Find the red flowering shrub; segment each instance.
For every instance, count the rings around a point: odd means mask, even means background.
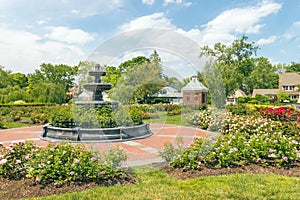
[[[287,106],[283,106],[285,107],[269,108],[263,109],[259,111],[261,115],[268,118],[273,120],[288,121],[299,121],[300,123],[300,111],[295,109],[295,108]]]

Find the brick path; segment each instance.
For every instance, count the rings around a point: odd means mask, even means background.
[[[208,133],[196,128],[164,124],[151,124],[150,128],[153,133],[154,134],[150,137],[143,139],[122,142],[102,143],[84,143],[88,147],[97,150],[101,152],[106,151],[110,147],[119,146],[125,149],[128,159],[123,165],[126,166],[132,166],[148,164],[156,162],[161,162],[162,160],[158,154],[158,151],[162,149],[165,142],[169,141],[173,143],[175,142],[178,136],[182,137],[185,145],[192,143],[195,137],[199,137],[208,136]],[[50,142],[44,141],[39,138],[42,132],[42,126],[36,126],[32,127],[17,128],[5,130],[0,130],[0,143],[7,145],[13,142],[28,140],[32,140],[39,145],[46,146]]]

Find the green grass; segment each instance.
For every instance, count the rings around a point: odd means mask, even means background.
[[[25,127],[32,126],[36,126],[36,124],[26,124],[18,122],[1,122],[4,128],[10,129],[11,128],[16,128]]]
[[[167,112],[159,112],[155,113],[158,114],[159,118],[143,120],[144,122],[149,123],[156,123],[171,124],[178,125],[187,126],[190,124],[187,121],[187,117],[191,116],[191,113],[187,113],[179,115],[169,116],[167,116]]]
[[[300,178],[288,177],[273,175],[261,175],[239,174],[224,176],[198,178],[181,181],[169,176],[160,170],[152,170],[145,166],[137,168],[136,174],[139,184],[126,186],[122,186],[100,187],[85,191],[66,194],[41,198],[42,200],[79,199],[116,199],[120,200],[137,199],[145,200],[148,199],[174,199],[178,200],[195,199],[199,200],[234,199],[238,200],[243,199],[275,199],[273,200],[282,199],[300,199]]]

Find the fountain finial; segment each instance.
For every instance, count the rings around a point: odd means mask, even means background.
[[[94,68],[96,72],[97,71],[100,71],[100,64],[96,64]]]

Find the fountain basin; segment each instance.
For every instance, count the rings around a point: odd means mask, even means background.
[[[90,91],[102,90],[100,91],[110,90],[112,86],[111,84],[103,83],[86,83],[86,85],[85,83],[83,87],[87,90]]]
[[[152,133],[147,123],[142,123],[144,124],[133,126],[127,127],[105,128],[82,128],[78,127],[72,128],[65,128],[55,127],[50,124],[47,124],[42,127],[44,131],[41,136],[41,140],[51,141],[53,142],[66,140],[74,142],[116,142],[132,140],[145,138],[150,137]]]

